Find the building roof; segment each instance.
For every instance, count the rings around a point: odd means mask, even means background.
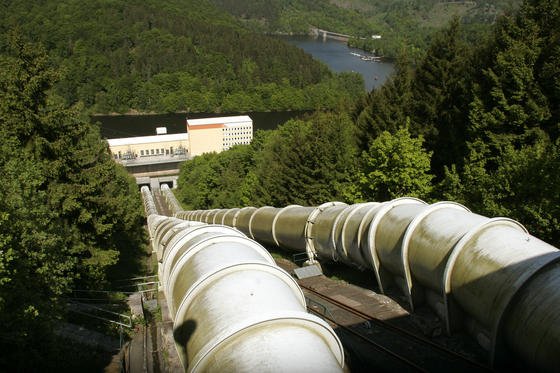
[[[206,118],[196,119],[187,119],[187,125],[190,126],[206,125],[215,124],[223,124],[225,125],[238,123],[243,122],[251,122],[252,124],[252,119],[247,115],[243,115],[241,116],[217,117]]]
[[[108,139],[109,146],[113,146],[134,145],[143,144],[164,142],[173,141],[184,141],[188,140],[188,133],[182,133],[178,134],[159,135],[136,137],[124,138]]]

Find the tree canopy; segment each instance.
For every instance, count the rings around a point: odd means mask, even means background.
[[[348,81],[348,75],[335,74],[301,50],[277,39],[247,31],[237,20],[205,1],[193,0],[154,1],[134,0],[101,1],[55,0],[33,1],[4,1],[0,6],[0,52],[6,42],[3,38],[8,30],[16,28],[29,38],[45,46],[54,65],[61,67],[61,78],[54,86],[55,91],[69,104],[82,103],[87,110],[96,113],[125,112],[132,110],[144,112],[224,112],[314,109],[319,108],[335,108],[342,100],[349,104],[364,92],[363,82],[360,78]]]
[[[131,260],[137,257],[144,238],[141,226],[142,210],[136,187],[124,170],[116,165],[109,155],[106,142],[101,140],[97,129],[88,123],[78,107],[67,107],[49,91],[58,73],[48,65],[48,57],[39,45],[26,43],[18,37],[11,37],[8,53],[0,56],[0,173],[4,176],[0,188],[0,320],[3,326],[0,341],[4,353],[0,359],[0,369],[32,370],[49,368],[49,356],[57,350],[51,343],[54,322],[63,316],[65,303],[60,300],[73,288],[98,288],[104,284],[111,268],[115,268],[121,254]]]

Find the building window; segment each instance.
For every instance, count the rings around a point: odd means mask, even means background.
[[[141,156],[144,156],[144,150],[141,150],[140,152]]]
[[[150,152],[151,155],[154,155],[154,149],[151,149]]]

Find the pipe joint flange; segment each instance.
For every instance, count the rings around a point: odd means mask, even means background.
[[[344,202],[333,201],[324,203],[314,209],[307,218],[304,230],[305,237],[306,243],[306,251],[309,259],[312,263],[315,261],[316,251],[314,244],[313,230],[313,226],[319,214],[330,207],[342,205],[346,205]]]
[[[345,259],[348,259],[348,253],[349,249],[346,244],[345,238],[348,227],[348,223],[352,217],[356,213],[363,208],[367,208],[379,205],[379,203],[375,202],[365,202],[363,203],[358,203],[350,206],[348,214],[344,217],[344,221],[341,232],[341,236],[340,244],[341,242],[340,251],[337,247],[337,252],[343,255]],[[358,249],[360,247],[361,231],[361,223],[358,229],[357,236],[356,238],[358,243],[357,245]],[[337,226],[340,215],[337,216],[335,224],[333,226],[332,231],[333,243],[334,241],[334,235],[336,226]],[[343,210],[346,212],[347,209]],[[360,265],[360,263],[355,263]]]
[[[226,218],[229,214],[233,212],[234,214],[241,209],[237,208],[232,208],[234,209],[229,209],[223,214],[221,224],[223,225],[227,225],[225,224]]]
[[[240,208],[240,209],[236,211],[235,215],[234,215],[232,224],[234,228],[237,228],[237,221],[240,214],[244,211],[251,209],[255,209],[254,207],[250,206],[245,206],[247,207]]]
[[[451,332],[451,327],[450,323],[451,317],[450,311],[451,282],[451,278],[456,261],[463,250],[474,237],[483,230],[493,225],[500,224],[507,224],[524,233],[528,234],[527,229],[520,223],[512,219],[501,217],[494,218],[491,218],[472,228],[457,242],[450,255],[446,263],[443,276],[442,283],[443,294],[445,313],[446,330],[449,335]]]
[[[273,220],[272,227],[272,233],[273,239],[277,247],[280,247],[279,241],[278,241],[276,233],[276,224],[279,217],[285,211],[290,209],[302,207],[301,205],[288,205],[280,210],[275,216]]]
[[[269,208],[275,208],[271,206],[263,206],[258,208],[251,214],[248,225],[249,234],[251,239],[255,239],[253,232],[252,227],[253,220],[256,214],[261,210]]]
[[[372,221],[369,226],[367,237],[368,237],[368,242],[370,258],[369,258],[373,268],[379,288],[381,293],[384,294],[383,282],[381,278],[381,265],[376,246],[375,239],[377,233],[377,229],[383,217],[392,209],[397,206],[405,204],[427,204],[427,203],[417,198],[409,197],[402,197],[383,203],[380,209],[376,213]]]
[[[401,246],[401,255],[404,275],[406,284],[407,296],[410,308],[414,312],[414,307],[412,293],[412,278],[408,254],[410,242],[415,231],[422,221],[433,212],[443,209],[455,209],[467,212],[471,212],[468,208],[456,202],[443,201],[441,202],[435,203],[429,206],[423,211],[414,217],[414,218],[409,224],[404,235]]]

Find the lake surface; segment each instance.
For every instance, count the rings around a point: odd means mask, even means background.
[[[379,62],[365,61],[350,53],[356,53],[362,55],[369,55],[359,49],[349,48],[346,43],[330,39],[324,41],[320,38],[304,37],[281,37],[285,41],[302,49],[327,65],[332,70],[336,72],[358,72],[364,77],[365,85],[368,91],[383,84],[394,70],[393,64],[388,62]],[[170,114],[140,115],[96,116],[91,119],[100,123],[102,138],[119,138],[155,135],[155,127],[167,127],[167,134],[186,133],[186,121],[187,117],[192,119],[222,116],[239,115],[234,113],[223,114],[205,113],[188,114],[184,113],[174,113]],[[291,111],[287,112],[261,112],[239,113],[243,115],[248,115],[252,118],[255,131],[260,129],[265,130],[273,129],[290,119],[301,117],[309,112],[301,111]]]
[[[373,56],[359,49],[347,47],[347,43],[327,38],[324,42],[321,37],[317,38],[302,36],[300,37],[281,37],[281,39],[304,50],[318,60],[326,64],[332,70],[336,72],[358,72],[363,76],[366,90],[370,91],[374,88],[378,87],[384,83],[394,70],[394,63],[386,62],[363,61],[360,57],[350,54],[354,53],[367,56]]]
[[[274,129],[288,120],[301,117],[310,111],[289,111],[287,112],[253,112],[236,114],[232,113],[225,114],[207,113],[198,113],[194,114],[180,113],[145,115],[93,116],[92,121],[100,123],[101,133],[102,137],[107,138],[123,138],[141,136],[148,136],[156,134],[156,127],[167,127],[167,134],[186,133],[186,121],[187,117],[190,119],[213,117],[239,115],[249,115],[253,121],[253,126],[254,130],[267,130]]]

